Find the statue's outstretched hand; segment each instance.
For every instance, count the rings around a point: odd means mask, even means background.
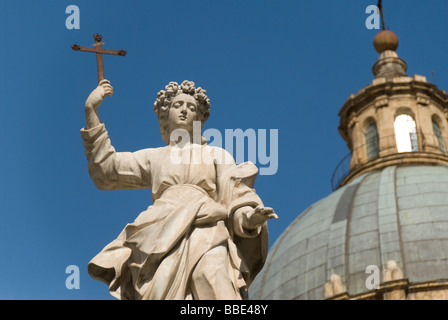
[[[262,225],[268,220],[273,218],[278,219],[277,215],[272,208],[259,205],[260,206],[258,206],[245,214],[246,216],[244,227],[248,228],[249,229],[254,229]]]
[[[105,79],[100,81],[98,87],[93,90],[87,99],[85,106],[87,108],[92,108],[96,110],[102,102],[106,96],[112,96],[113,94],[113,88],[108,80]]]

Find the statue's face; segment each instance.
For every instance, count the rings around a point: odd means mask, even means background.
[[[168,123],[170,131],[177,129],[184,129],[190,132],[193,130],[193,121],[198,120],[197,105],[196,99],[192,96],[187,94],[182,93],[174,98],[170,107],[168,117]]]

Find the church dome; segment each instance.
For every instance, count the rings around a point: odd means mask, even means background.
[[[372,69],[374,77],[372,82],[349,96],[339,112],[340,121],[338,130],[351,152],[338,164],[332,178],[333,193],[310,206],[295,219],[273,245],[262,270],[249,288],[249,298],[254,299],[302,299],[361,300],[448,299],[448,93],[429,82],[421,75],[407,76],[407,64],[395,53],[399,39],[393,32],[382,30],[374,39],[375,48],[380,54]]]
[[[406,290],[407,299],[419,299],[429,294],[440,295],[431,297],[447,299],[448,285],[448,166],[440,165],[413,165],[401,166],[393,165],[382,169],[365,173],[357,177],[349,183],[312,205],[299,215],[272,246],[264,268],[256,278],[249,291],[250,299],[319,299],[330,298],[324,294],[325,285],[335,276],[340,279],[342,288],[333,294],[341,294],[347,299],[383,299],[381,290],[369,289],[366,284],[369,276],[369,266],[376,266],[382,272],[380,289],[388,287],[384,284],[395,284],[395,288]],[[384,272],[392,260],[401,269],[398,278],[387,279]],[[429,286],[435,290],[428,291]]]

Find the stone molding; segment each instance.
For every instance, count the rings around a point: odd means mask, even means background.
[[[415,283],[411,283],[406,279],[399,279],[386,282],[380,284],[379,288],[361,293],[352,295],[346,292],[340,293],[331,297],[327,298],[327,300],[448,300],[448,279],[441,279],[432,281]]]
[[[443,165],[448,166],[448,156],[440,154],[435,153],[423,152],[405,152],[403,153],[396,153],[378,158],[372,161],[357,166],[352,168],[347,176],[343,178],[339,186],[343,186],[347,184],[357,177],[363,174],[368,172],[382,169],[389,166],[398,165]]]

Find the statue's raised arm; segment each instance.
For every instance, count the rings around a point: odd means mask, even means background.
[[[130,189],[151,188],[150,158],[151,150],[149,149],[133,152],[116,152],[112,145],[107,131],[104,124],[100,120],[98,109],[105,97],[113,95],[113,88],[108,80],[102,80],[97,87],[90,94],[85,104],[86,127],[81,130],[81,135],[83,139],[85,148],[85,153],[88,160],[88,167],[90,176],[97,187],[103,190]]]

